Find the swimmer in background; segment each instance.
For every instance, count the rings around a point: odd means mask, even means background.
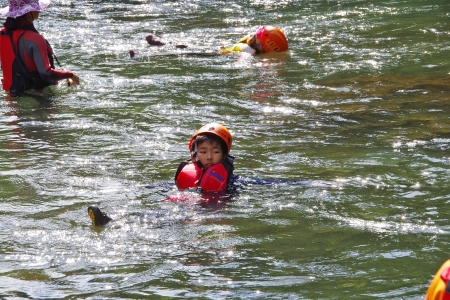
[[[238,52],[244,52],[249,53],[253,55],[257,55],[265,53],[276,52],[283,52],[288,50],[288,42],[284,34],[280,28],[271,26],[260,26],[255,34],[250,34],[246,36],[241,39],[234,45],[230,47],[223,48],[220,50],[220,54],[226,54]]]
[[[280,28],[271,26],[261,26],[255,33],[247,35],[239,40],[235,45],[221,48],[219,52],[209,53],[211,52],[188,53],[186,54],[199,55],[221,55],[237,53],[248,53],[252,55],[256,55],[273,52],[283,52],[288,50],[288,42],[283,32]],[[152,46],[163,46],[168,44],[149,34],[146,38],[148,44]],[[186,48],[189,46],[179,44],[174,47],[181,49]],[[137,53],[130,49],[130,57],[135,57]]]

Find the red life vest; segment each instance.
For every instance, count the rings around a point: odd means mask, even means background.
[[[199,166],[198,163],[192,162],[183,162],[179,167],[175,176],[175,180],[178,188],[181,189],[195,188],[199,187],[203,191],[211,192],[215,192],[222,191],[227,189],[229,174],[230,176],[230,168],[226,168],[225,163],[220,163],[207,168],[206,169]]]
[[[52,84],[52,82],[40,79],[40,77],[35,74],[30,73],[27,69],[23,60],[19,55],[18,45],[20,39],[26,30],[32,30],[24,26],[24,28],[15,30],[9,33],[4,27],[0,31],[0,56],[1,66],[3,74],[2,85],[3,90],[9,91],[12,96],[18,96],[24,91],[30,89],[41,89]],[[54,68],[54,63],[51,48],[46,40],[48,46],[47,51],[47,55],[52,68]]]
[[[182,190],[190,188],[196,188],[203,173],[203,168],[200,168],[197,163],[192,163],[185,162],[181,163],[175,176],[175,181],[178,188]]]
[[[2,28],[0,32],[0,46],[1,44],[0,52],[0,56],[1,66],[3,73],[2,86],[4,91],[9,91],[11,87],[12,83],[13,71],[13,63],[16,57],[13,49],[11,40],[11,36],[6,30],[5,28]],[[17,30],[12,34],[12,38],[17,50],[18,40],[24,32],[23,30]]]

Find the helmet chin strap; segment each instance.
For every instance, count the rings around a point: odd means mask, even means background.
[[[191,152],[191,156],[193,156],[194,157],[196,162],[198,162],[199,161],[197,155],[197,144],[195,141],[193,144],[193,150]]]

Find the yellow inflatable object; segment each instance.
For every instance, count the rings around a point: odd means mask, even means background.
[[[238,43],[230,47],[228,47],[221,49],[220,53],[223,54],[227,54],[239,52],[244,52],[249,53],[253,55],[255,54],[256,50],[244,43]]]
[[[427,291],[426,295],[425,300],[450,300],[450,291],[446,292],[447,284],[450,278],[450,258],[442,265],[435,275]]]

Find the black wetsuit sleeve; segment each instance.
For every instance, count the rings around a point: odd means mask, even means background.
[[[233,192],[236,190],[235,183],[237,176],[233,174],[234,168],[234,157],[232,156],[227,156],[227,158],[223,161],[222,165],[223,164],[228,174],[227,189],[228,192]]]

